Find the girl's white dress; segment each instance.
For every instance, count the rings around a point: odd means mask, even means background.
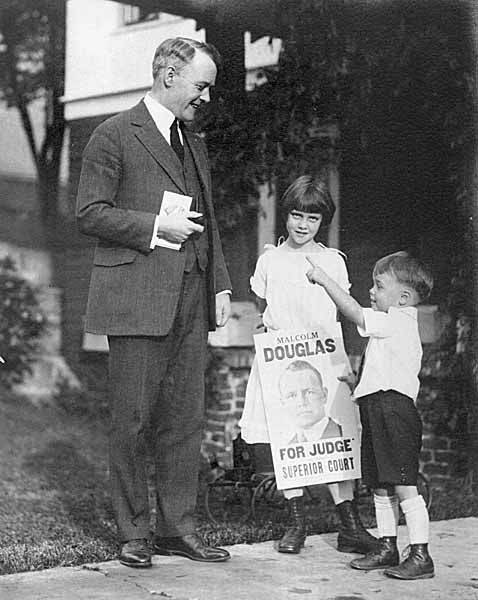
[[[283,244],[277,247],[267,245],[263,254],[259,257],[254,274],[250,280],[252,290],[257,296],[266,300],[267,306],[263,315],[263,322],[267,330],[312,329],[337,320],[336,306],[322,287],[309,282],[305,274],[312,267],[306,258],[307,254],[314,257],[327,274],[337,282],[343,289],[348,291],[350,287],[346,265],[340,251],[320,245],[316,251],[307,253],[291,250],[287,245]],[[270,442],[256,357],[253,362],[246,390],[244,410],[239,424],[242,437],[248,443]]]

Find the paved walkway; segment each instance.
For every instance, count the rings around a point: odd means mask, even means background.
[[[153,569],[137,570],[125,567],[114,561],[74,568],[57,568],[44,571],[0,577],[0,600],[142,600],[160,598],[171,600],[296,600],[300,597],[323,600],[478,600],[478,518],[464,518],[431,523],[431,547],[436,569],[436,578],[412,582],[391,580],[380,571],[366,573],[350,569],[347,563],[355,556],[335,551],[336,534],[327,534],[308,537],[303,551],[298,555],[286,555],[277,553],[272,542],[250,545],[238,545],[230,547],[232,560],[222,564],[204,564],[177,557],[154,557]],[[402,549],[408,543],[403,526],[399,533],[399,545]]]

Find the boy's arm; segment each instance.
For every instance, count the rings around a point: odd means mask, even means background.
[[[311,283],[315,283],[322,286],[336,305],[342,314],[360,327],[364,328],[365,324],[363,310],[360,304],[346,292],[332,279],[328,276],[322,268],[315,263],[313,257],[307,256],[306,257],[312,267],[307,273],[307,277]]]

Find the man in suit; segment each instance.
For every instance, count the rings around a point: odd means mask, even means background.
[[[314,441],[325,438],[342,437],[342,429],[340,425],[326,415],[325,409],[327,400],[327,390],[324,386],[321,374],[309,361],[297,360],[289,364],[280,377],[279,384],[281,402],[296,429],[293,437],[288,440],[287,444],[294,444],[309,441]]]
[[[204,416],[204,373],[208,329],[225,325],[229,317],[231,285],[221,248],[211,196],[211,182],[206,148],[201,138],[187,129],[201,105],[210,100],[209,91],[215,83],[220,58],[214,46],[185,38],[166,39],[157,49],[153,61],[153,86],[140,104],[103,122],[94,132],[84,152],[77,202],[77,217],[80,231],[97,238],[86,316],[86,331],[107,335],[110,349],[109,368],[111,405],[110,470],[112,500],[121,546],[120,563],[133,567],[151,567],[151,552],[210,562],[222,562],[230,557],[227,550],[206,546],[196,533],[193,515],[196,502],[201,438]],[[150,441],[154,458],[157,507],[156,528],[151,546],[146,460]],[[164,192],[171,192],[192,198],[191,209],[159,214]],[[164,246],[164,241],[177,245],[177,249]],[[204,223],[194,222],[201,215]]]

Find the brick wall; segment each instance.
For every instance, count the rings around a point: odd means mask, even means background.
[[[239,430],[237,423],[241,416],[244,405],[245,391],[254,353],[252,348],[210,348],[210,358],[206,376],[206,423],[202,449],[203,455],[210,459],[215,457],[221,466],[232,467],[232,442]]]
[[[454,378],[462,379],[460,374],[455,372],[452,358],[450,354],[453,350],[453,346],[447,345],[441,339],[434,343],[424,346],[424,354],[422,363],[420,392],[417,401],[417,406],[423,420],[423,443],[420,464],[421,470],[428,478],[435,488],[441,488],[451,479],[461,472],[466,460],[466,441],[463,435],[456,404],[460,402],[459,397],[462,392],[454,383]]]

